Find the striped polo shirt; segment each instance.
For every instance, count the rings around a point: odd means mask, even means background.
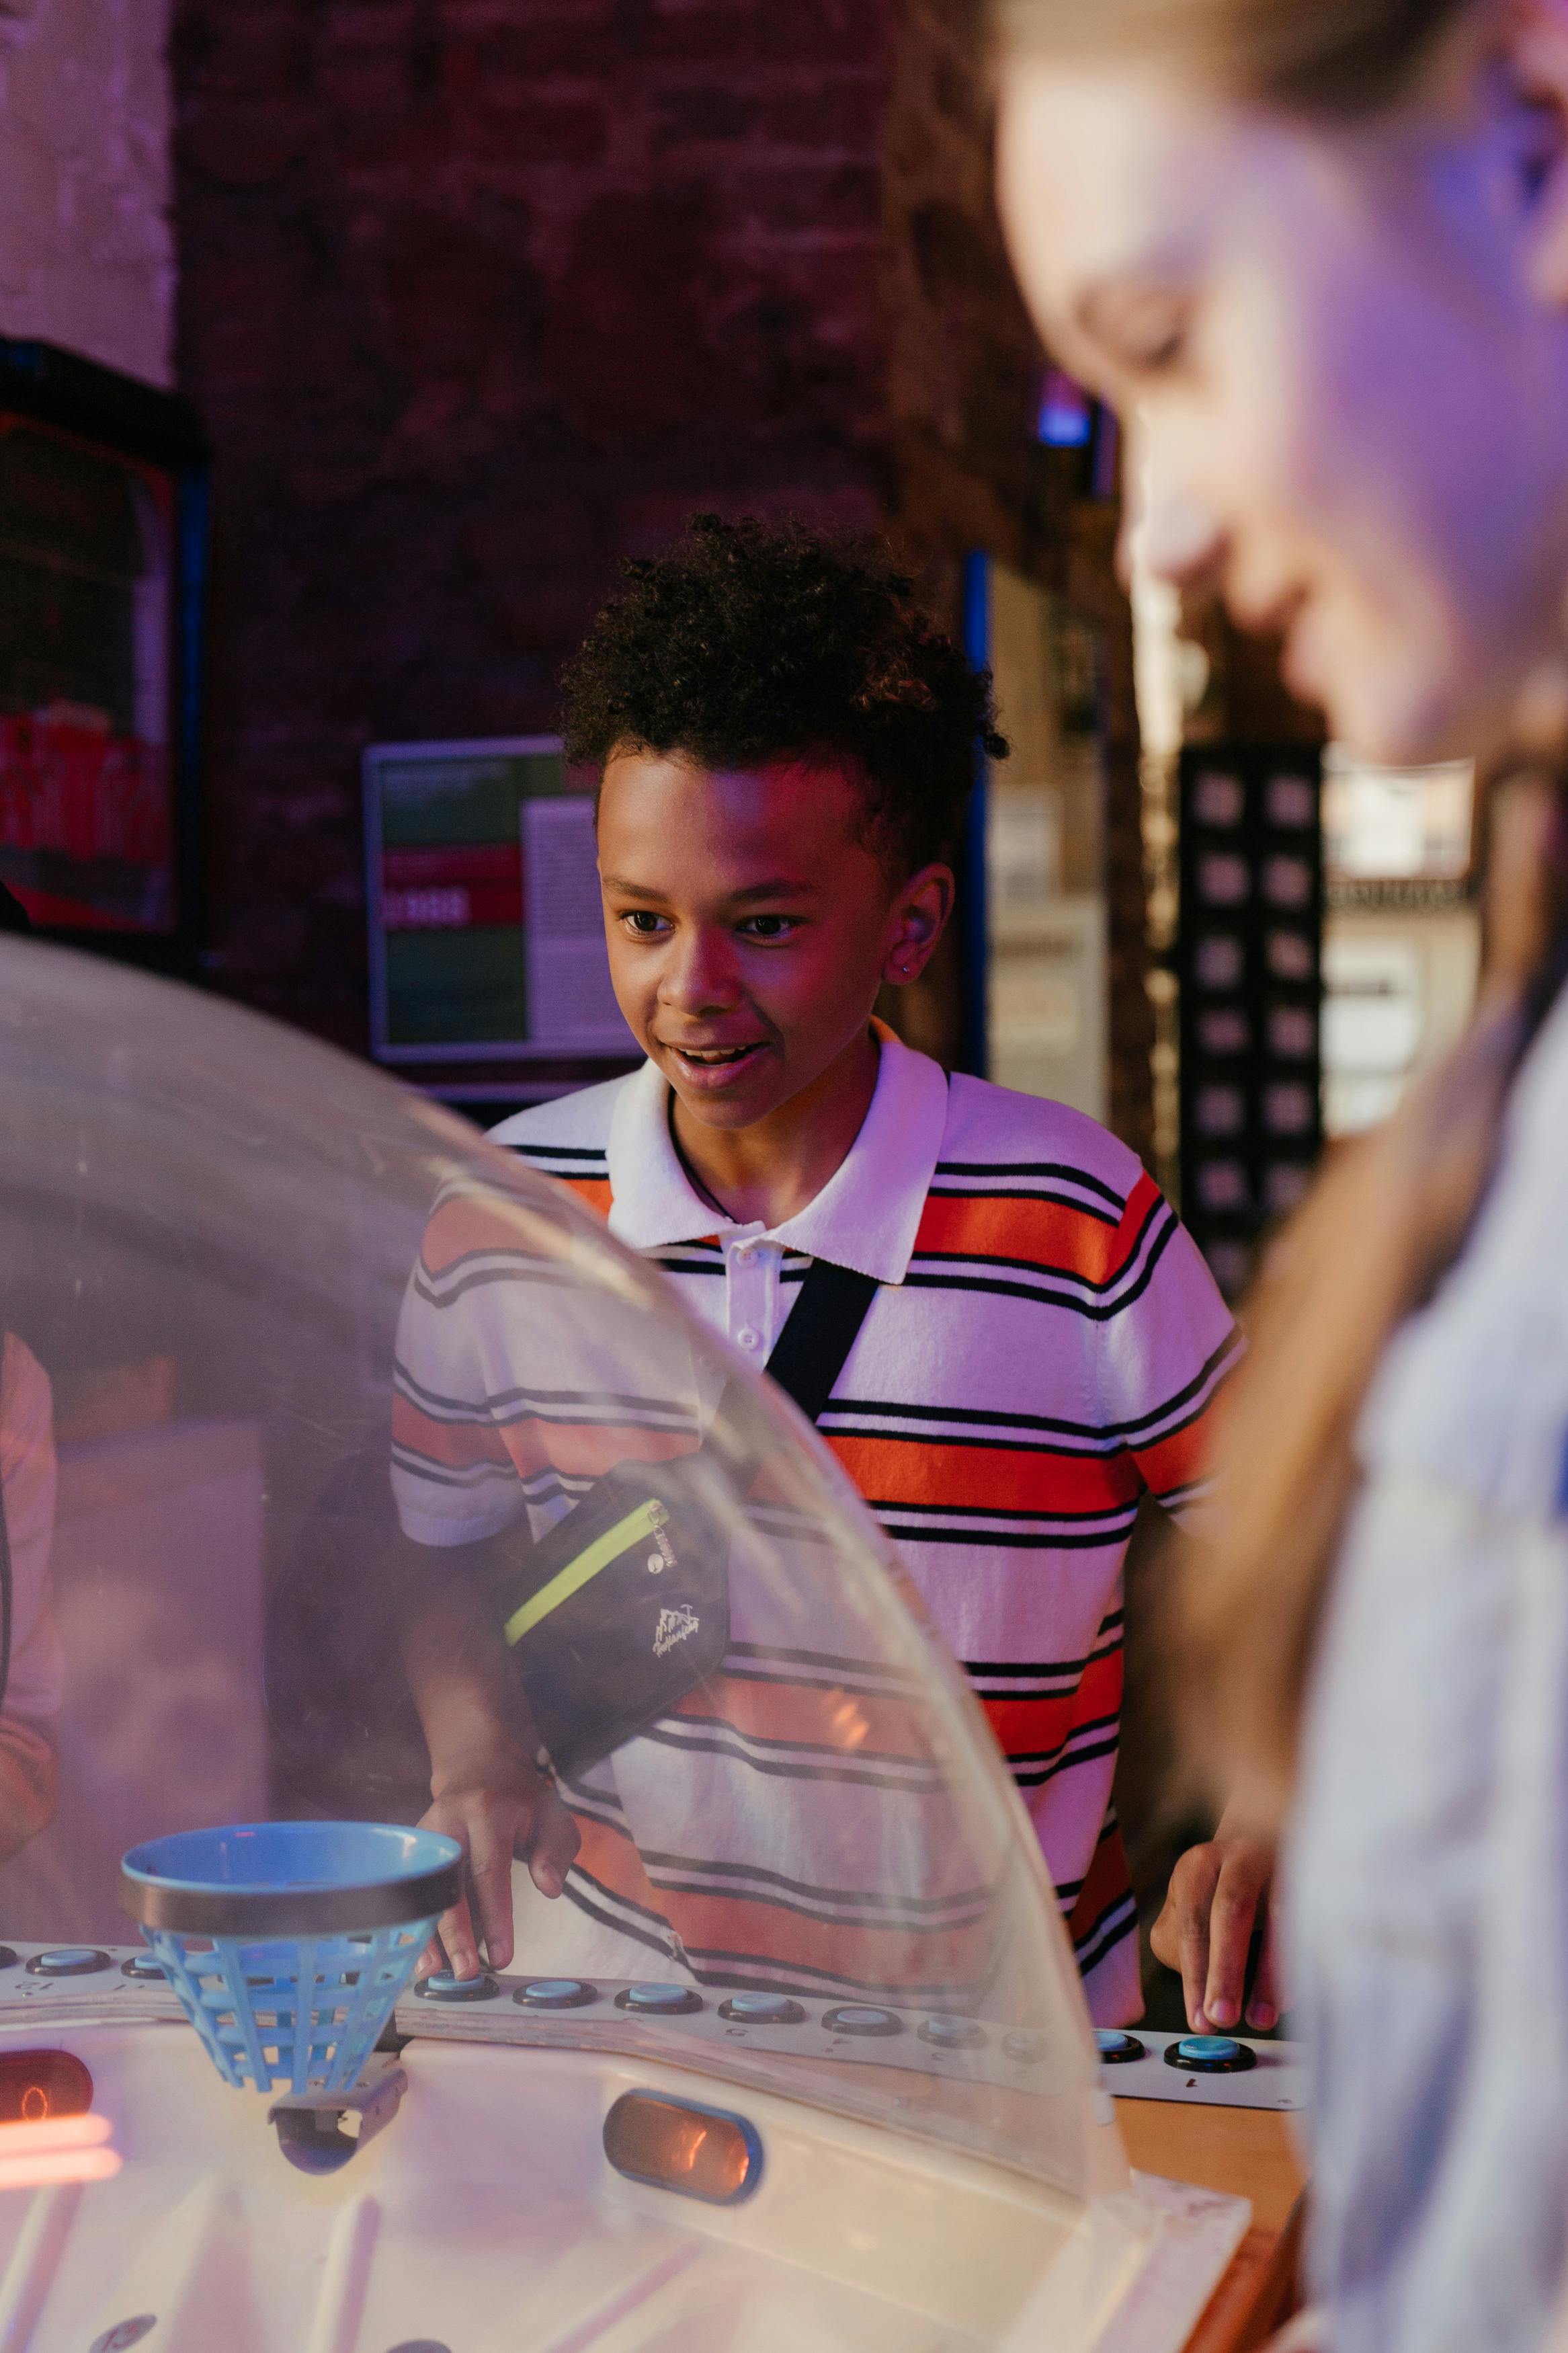
[[[1198,1499],[1206,1415],[1241,1344],[1201,1256],[1134,1155],[1099,1125],[1068,1108],[943,1071],[879,1025],[879,1067],[873,1102],[849,1155],[807,1208],[771,1230],[725,1219],[691,1187],[669,1134],[669,1088],[655,1066],[516,1115],[495,1138],[592,1205],[623,1242],[655,1258],[698,1314],[754,1364],[765,1362],[815,1256],[871,1275],[879,1286],[820,1425],[824,1438],[894,1542],[942,1635],[965,1666],[1009,1765],[1051,1871],[1097,2021],[1127,2023],[1142,2013],[1133,1903],[1111,1801],[1122,1683],[1121,1567],[1140,1498],[1147,1492],[1178,1513]],[[563,1508],[603,1464],[584,1457],[582,1477],[560,1476],[561,1449],[527,1439],[495,1331],[478,1347],[459,1333],[485,1296],[459,1203],[437,1209],[400,1337],[395,1485],[405,1529],[423,1543],[458,1544],[495,1534],[528,1505]],[[649,1863],[602,1767],[567,1791],[584,1839],[567,1892],[588,1913],[656,1949],[691,1955],[703,1937],[674,1873]],[[756,1649],[731,1746],[749,1754],[770,1700]],[[754,1930],[736,1981],[768,1982]],[[795,1713],[809,1701],[795,1673],[772,1698]],[[897,1693],[866,1695],[896,1712]]]

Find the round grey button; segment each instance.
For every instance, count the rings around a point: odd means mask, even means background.
[[[121,1973],[129,1978],[139,1980],[154,1980],[166,1981],[167,1972],[150,1952],[132,1955],[121,1966]]]
[[[984,2028],[974,2020],[946,2014],[933,2014],[923,2022],[919,2031],[921,2038],[936,2048],[946,2050],[968,2049],[983,2046],[987,2039]]]
[[[748,1351],[753,1351],[760,1345],[760,1335],[756,1329],[750,1325],[744,1325],[739,1329],[735,1336],[739,1345]]]
[[[895,2035],[902,2031],[902,2021],[896,2013],[882,2008],[867,2005],[847,2005],[833,2009],[824,2014],[822,2023],[829,2031],[864,2037],[879,2037]]]
[[[1005,2056],[1022,2064],[1036,2064],[1045,2057],[1047,2046],[1042,2035],[1027,2031],[1013,2031],[1003,2038],[1002,2048]]]

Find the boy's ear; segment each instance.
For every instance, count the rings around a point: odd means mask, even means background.
[[[1526,232],[1525,263],[1530,288],[1538,300],[1554,310],[1568,310],[1568,0],[1502,0],[1496,13],[1485,69],[1493,79],[1494,108],[1500,108],[1514,185],[1512,194]]]
[[[900,889],[890,910],[882,976],[887,984],[905,986],[918,978],[952,916],[956,887],[952,871],[944,864],[934,863],[919,871]]]

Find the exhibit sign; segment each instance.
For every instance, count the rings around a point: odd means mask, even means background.
[[[557,736],[377,744],[363,755],[373,1053],[384,1062],[422,1063],[627,1053],[630,1039],[611,989],[597,873],[592,796],[568,772]]]

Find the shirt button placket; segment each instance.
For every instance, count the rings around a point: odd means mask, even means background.
[[[756,1248],[750,1242],[731,1247],[727,1258],[728,1318],[731,1337],[739,1347],[753,1357],[760,1357],[765,1345],[763,1321],[762,1271]]]

